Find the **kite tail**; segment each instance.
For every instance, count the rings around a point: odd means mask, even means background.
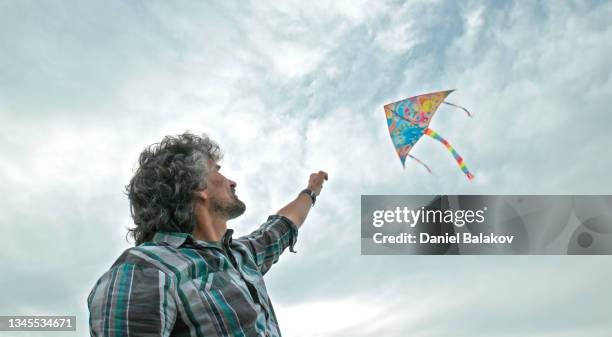
[[[429,173],[433,173],[432,172],[428,165],[427,165],[423,162],[417,158],[413,156],[410,154],[408,154],[408,156],[416,161],[426,168]]]
[[[466,112],[469,117],[472,117],[471,113],[465,108],[463,107],[449,102],[443,101],[444,105],[445,104],[459,108]]]
[[[469,180],[471,180],[475,177],[470,173],[465,164],[462,157],[458,154],[449,142],[439,135],[434,131],[428,128],[426,128],[424,133],[429,136],[440,142],[449,150],[457,162],[457,163]]]

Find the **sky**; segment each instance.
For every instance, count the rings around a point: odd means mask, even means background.
[[[237,194],[247,205],[246,214],[228,224],[240,235],[249,233],[304,189],[311,171],[326,170],[330,178],[299,234],[296,254],[285,253],[265,278],[284,337],[334,337],[347,336],[518,336],[539,337],[610,336],[612,258],[603,256],[360,256],[360,195],[365,194],[612,194],[609,130],[612,99],[612,2],[608,1],[297,1],[20,1],[0,0],[0,193],[0,231],[4,248],[0,258],[0,315],[77,315],[77,333],[60,335],[88,335],[86,298],[96,281],[132,243],[126,240],[126,229],[132,225],[124,189],[135,169],[139,151],[167,135],[185,132],[207,133],[222,146],[224,174],[238,183]],[[430,139],[422,139],[412,153],[430,165],[433,175],[411,160],[403,170],[390,141],[382,105],[416,94],[457,88],[448,100],[469,108],[475,117],[443,105],[430,126],[454,144],[477,179],[467,181],[443,146]],[[53,333],[23,333],[19,336],[60,336]]]

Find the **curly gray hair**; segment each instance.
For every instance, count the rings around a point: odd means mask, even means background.
[[[212,140],[205,134],[199,136],[186,132],[176,136],[167,136],[159,143],[152,144],[144,149],[139,158],[139,166],[136,172],[126,187],[126,192],[130,201],[130,208],[135,227],[127,230],[138,245],[152,240],[154,234],[159,231],[191,233],[196,225],[196,220],[194,212],[195,201],[194,192],[206,188],[208,173],[208,164],[209,160],[216,162],[221,159],[222,153],[217,143]]]

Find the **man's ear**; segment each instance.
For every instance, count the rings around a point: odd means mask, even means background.
[[[197,199],[203,202],[208,200],[209,196],[208,191],[208,189],[203,189],[205,190],[198,190],[196,193],[196,195]]]

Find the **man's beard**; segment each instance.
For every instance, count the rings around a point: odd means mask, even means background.
[[[234,192],[232,201],[228,203],[220,200],[214,197],[210,199],[211,205],[211,212],[215,214],[223,217],[228,220],[233,219],[243,214],[246,209],[246,205],[240,200],[238,198]]]

